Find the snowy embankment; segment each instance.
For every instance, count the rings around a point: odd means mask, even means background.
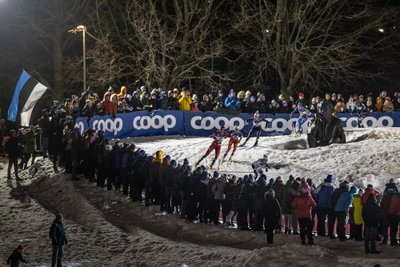
[[[53,219],[51,212],[58,211],[64,214],[66,221],[66,229],[70,243],[65,249],[66,266],[180,266],[184,264],[192,266],[341,266],[348,264],[355,266],[372,266],[377,263],[387,266],[398,266],[400,251],[398,247],[378,246],[382,253],[378,255],[364,255],[362,242],[349,241],[341,242],[327,238],[316,238],[317,247],[312,248],[300,245],[298,236],[276,235],[276,243],[270,247],[264,247],[265,237],[262,233],[248,232],[211,225],[189,224],[175,215],[156,216],[157,207],[146,208],[142,204],[132,203],[119,192],[107,192],[86,181],[72,182],[66,174],[54,175],[48,161],[41,160],[42,166],[33,178],[27,171],[23,172],[24,181],[20,184],[5,181],[3,169],[0,186],[0,254],[3,259],[21,241],[28,245],[26,252],[30,262],[27,266],[49,266],[50,256],[50,246],[48,236],[48,229]],[[329,172],[339,179],[345,179],[358,185],[365,185],[370,182],[380,189],[391,178],[400,178],[400,129],[376,129],[348,132],[349,143],[313,149],[305,149],[305,139],[286,136],[261,138],[257,148],[239,148],[232,164],[224,163],[219,167],[221,171],[241,175],[250,171],[249,164],[267,152],[272,167],[267,175],[271,178],[281,175],[285,181],[290,174],[313,179],[318,184]],[[209,138],[181,138],[153,141],[143,138],[133,140],[150,154],[161,148],[179,162],[186,158],[192,163],[198,160],[211,142]],[[212,155],[203,163],[210,164]]]
[[[377,128],[375,129],[356,129],[346,132],[347,144],[334,144],[329,146],[307,149],[306,135],[299,137],[287,136],[261,137],[257,147],[250,147],[254,142],[253,138],[249,140],[247,147],[239,147],[234,156],[231,164],[225,163],[217,167],[221,172],[242,176],[251,172],[251,163],[267,154],[269,163],[271,167],[267,175],[270,179],[281,175],[285,182],[289,176],[310,178],[318,185],[329,174],[334,175],[336,185],[341,181],[346,180],[364,188],[369,182],[378,188],[383,188],[390,178],[400,178],[400,128]],[[179,162],[187,157],[192,165],[203,155],[213,140],[210,138],[180,138],[141,143],[137,145],[150,154],[154,154],[156,150],[161,149]],[[210,165],[214,155],[212,152],[202,163],[206,166]],[[221,154],[225,153],[228,142],[227,138],[222,145]]]

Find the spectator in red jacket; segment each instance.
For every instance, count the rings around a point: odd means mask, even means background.
[[[361,199],[363,207],[366,204],[368,197],[370,194],[373,194],[376,199],[380,194],[379,192],[374,189],[372,184],[368,184],[366,189],[365,190],[364,194],[363,194]]]
[[[311,220],[311,211],[313,207],[316,207],[316,204],[311,195],[309,186],[306,182],[302,182],[299,189],[298,196],[294,199],[292,203],[292,207],[297,210],[297,216],[300,228],[300,236],[302,244],[304,245],[306,244],[305,237],[307,234],[308,241],[308,245],[314,245],[312,233]]]
[[[117,109],[114,103],[110,101],[110,93],[108,92],[107,91],[104,95],[103,101],[101,103],[101,109],[106,115],[110,115],[115,116],[117,111]]]

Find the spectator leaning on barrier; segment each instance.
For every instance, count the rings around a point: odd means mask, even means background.
[[[191,109],[192,99],[191,99],[189,90],[185,88],[183,88],[180,97],[178,98],[179,106],[179,110],[186,111],[190,110]]]
[[[203,101],[202,101],[200,106],[200,110],[203,112],[213,111],[213,106],[210,100],[210,99],[209,95],[205,94],[204,96],[203,94]]]
[[[393,112],[394,110],[394,106],[392,102],[390,97],[386,97],[384,102],[383,104],[382,111],[389,112]]]
[[[235,94],[235,91],[232,89],[229,94],[226,98],[224,102],[225,108],[227,108],[229,110],[238,110],[238,108],[237,104],[238,100]]]

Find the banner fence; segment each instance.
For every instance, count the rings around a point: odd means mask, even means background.
[[[222,126],[229,130],[237,125],[244,135],[247,135],[252,126],[252,122],[247,122],[247,119],[251,118],[253,114],[243,113],[235,116],[213,112],[206,112],[167,110],[160,110],[156,112],[141,111],[126,113],[118,113],[115,118],[108,116],[95,116],[91,118],[83,117],[77,118],[75,128],[78,128],[82,134],[90,128],[96,130],[103,130],[107,138],[120,138],[146,136],[173,135],[207,137]],[[297,117],[290,118],[288,114],[261,114],[262,118],[266,119],[268,123],[261,123],[262,131],[261,136],[289,135],[293,132]],[[366,128],[383,127],[400,127],[400,112],[381,112],[377,113],[370,113],[363,119],[363,123]],[[355,114],[342,113],[337,116],[342,120],[342,124],[345,129],[357,128],[358,122],[358,116]],[[307,122],[303,127],[303,132],[307,132]]]

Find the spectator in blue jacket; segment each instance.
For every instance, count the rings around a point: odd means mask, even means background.
[[[232,90],[230,90],[230,93],[226,99],[225,98],[224,104],[227,109],[231,110],[235,110],[235,111],[239,110],[237,105],[238,99],[235,94],[235,92],[232,88]]]
[[[56,217],[53,222],[51,228],[50,226],[49,236],[52,241],[52,246],[53,250],[52,257],[52,266],[56,266],[56,262],[58,266],[62,266],[61,261],[62,261],[63,251],[63,246],[68,244],[67,239],[65,233],[63,221],[63,218],[61,214],[57,214]]]
[[[345,230],[346,218],[348,211],[353,199],[354,194],[359,190],[356,186],[352,186],[349,191],[346,192],[340,195],[339,199],[337,201],[335,208],[335,212],[338,220],[337,229],[338,236],[340,241],[344,241],[348,239],[346,238],[345,234]]]
[[[333,231],[335,218],[334,213],[331,207],[331,199],[332,193],[334,189],[334,185],[332,184],[333,180],[333,176],[329,174],[322,184],[319,185],[315,191],[317,198],[317,215],[318,219],[317,230],[318,236],[326,236],[325,223],[326,217],[328,217],[328,232],[329,236],[333,236]]]

